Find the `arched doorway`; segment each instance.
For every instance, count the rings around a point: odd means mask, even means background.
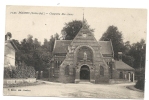
[[[88,66],[87,65],[83,65],[80,70],[80,80],[90,80],[90,71]]]

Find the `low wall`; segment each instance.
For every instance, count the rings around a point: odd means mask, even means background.
[[[26,82],[28,83],[32,83],[36,82],[36,78],[29,78],[27,79],[4,79],[4,84],[18,84]]]
[[[114,84],[125,83],[129,83],[130,81],[129,80],[121,79],[110,79],[109,82],[110,84]]]

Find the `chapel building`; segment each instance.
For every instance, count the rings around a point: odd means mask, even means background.
[[[114,55],[112,43],[111,41],[97,41],[94,36],[90,31],[87,26],[83,24],[82,28],[80,30],[73,40],[56,40],[54,46],[53,53],[53,57],[50,62],[50,68],[49,78],[53,78],[59,82],[66,83],[78,83],[82,81],[87,81],[93,83],[108,83],[116,80],[120,81],[124,81],[133,82],[134,80],[134,68],[133,68],[126,64],[122,61],[122,52],[119,52],[119,60],[114,60]]]

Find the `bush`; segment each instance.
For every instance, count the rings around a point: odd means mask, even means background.
[[[24,65],[22,66],[18,66],[13,74],[14,77],[17,78],[35,78],[35,70],[32,66],[28,66]]]
[[[49,76],[49,71],[48,70],[44,70],[43,73],[43,78],[48,78]]]
[[[4,68],[4,79],[13,78],[35,78],[35,71],[34,67],[30,66],[28,66],[21,64],[23,65],[17,66],[14,70],[13,68],[10,72],[10,68]]]
[[[139,89],[144,90],[145,82],[146,81],[142,78],[143,79],[139,79],[136,84],[135,87]]]
[[[4,68],[4,79],[11,78],[11,73],[9,68]]]

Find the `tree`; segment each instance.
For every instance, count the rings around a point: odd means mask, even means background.
[[[39,48],[40,48],[41,44],[36,37],[33,41],[33,49],[36,50]]]
[[[140,40],[142,41],[132,44],[132,46],[128,53],[128,55],[132,56],[132,58],[133,56],[135,60],[134,61],[134,68],[145,68],[145,62],[146,48],[145,40],[143,39]]]
[[[52,52],[53,50],[54,45],[55,41],[55,40],[59,40],[60,38],[58,33],[54,34],[54,37],[52,34],[51,37],[48,43],[49,47],[49,51]]]
[[[54,36],[55,40],[59,40],[60,38],[58,33],[54,34]]]
[[[63,36],[65,40],[73,40],[74,38],[80,30],[82,27],[82,21],[78,20],[73,20],[73,21],[66,23],[65,24],[65,25],[62,30],[62,33],[61,33]],[[85,19],[84,24],[91,30],[89,31],[94,32],[94,29],[91,29],[89,25],[88,25],[86,20]]]
[[[123,62],[124,62],[129,65],[129,66],[134,67],[134,60],[135,60],[132,56],[124,54],[123,54],[122,58]]]
[[[114,58],[117,59],[118,59],[118,52],[123,52],[124,50],[124,45],[123,41],[122,34],[118,29],[117,27],[112,25],[113,26],[109,26],[107,30],[102,36],[100,39],[102,41],[110,41],[111,40],[113,46],[114,54]]]
[[[36,51],[40,46],[40,44],[36,38],[33,40],[33,36],[32,35],[28,35],[28,37],[23,39],[20,44],[20,49],[19,47],[20,51],[21,52],[17,52],[17,58],[19,55],[19,59],[22,63],[23,61],[27,66],[31,66],[35,67],[34,62],[35,64],[35,59],[33,57],[34,52],[36,52]]]
[[[8,36],[10,38],[8,39],[12,38],[12,36],[11,32],[7,32],[7,34],[5,35],[5,39],[6,41]]]
[[[48,49],[49,47],[48,42],[50,42],[46,39],[44,39],[44,42],[42,46],[44,49]]]
[[[125,49],[124,53],[128,54],[128,53],[131,48],[131,46],[130,41],[127,41],[124,43]]]

